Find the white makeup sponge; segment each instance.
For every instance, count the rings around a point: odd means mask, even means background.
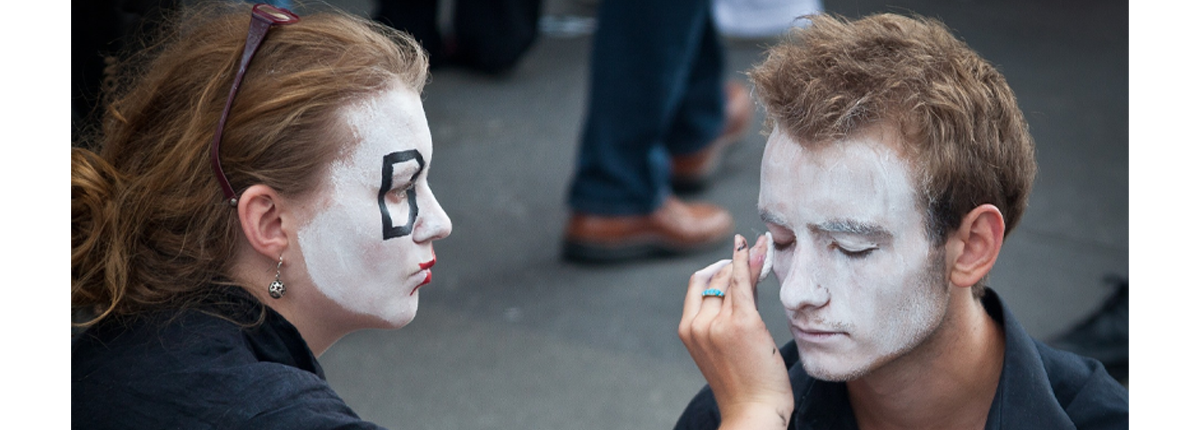
[[[775,246],[772,235],[769,231],[765,233],[768,246],[763,266],[758,279],[759,282],[763,281],[772,270],[773,268],[773,262],[775,251]]]

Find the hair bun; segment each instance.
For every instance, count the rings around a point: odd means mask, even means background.
[[[79,148],[72,148],[71,159],[71,187],[72,209],[72,223],[74,229],[82,217],[94,217],[106,211],[103,209],[108,206],[118,185],[120,174],[112,165],[90,150]]]
[[[114,197],[122,182],[120,173],[108,162],[90,150],[73,147],[71,157],[71,180],[72,302],[73,306],[96,306],[111,307],[112,292],[106,288],[104,267],[106,259],[110,253],[109,245],[113,243],[113,226],[118,216]]]

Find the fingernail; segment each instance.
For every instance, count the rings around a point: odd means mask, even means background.
[[[740,251],[746,248],[747,244],[745,238],[739,234],[740,235],[736,235],[735,239],[735,243],[737,243],[737,251]]]

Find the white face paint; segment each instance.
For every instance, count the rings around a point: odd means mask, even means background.
[[[298,240],[308,274],[316,288],[334,303],[327,318],[346,314],[360,326],[399,328],[412,320],[418,307],[417,288],[431,280],[431,262],[435,260],[432,242],[450,234],[451,222],[436,200],[426,180],[432,158],[431,137],[419,96],[412,90],[399,87],[348,105],[339,112],[352,136],[350,143],[330,166],[311,219],[299,228]],[[408,232],[395,229],[387,235],[384,213],[390,216],[393,227],[410,227]],[[385,180],[384,174],[389,166],[393,175]],[[409,223],[411,211],[416,213],[414,221]]]
[[[925,234],[924,221],[907,165],[894,148],[897,138],[882,127],[873,127],[829,146],[804,148],[778,129],[771,134],[763,157],[759,208],[775,241],[774,271],[781,284],[780,298],[786,310],[805,371],[818,379],[844,381],[860,377],[910,351],[926,339],[943,320],[949,301],[949,286],[944,276],[940,252],[935,252]]]

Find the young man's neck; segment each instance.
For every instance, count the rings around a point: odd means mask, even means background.
[[[863,429],[980,429],[984,427],[1003,367],[1005,342],[1003,328],[987,314],[980,301],[972,296],[968,288],[955,288],[949,303],[945,320],[926,341],[909,353],[896,359],[862,378],[846,383],[858,426]]]

